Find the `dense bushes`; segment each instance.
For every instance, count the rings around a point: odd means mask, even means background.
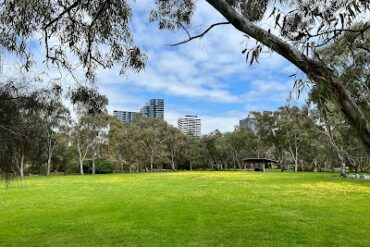
[[[96,162],[96,174],[104,174],[113,173],[114,169],[114,165],[113,163],[106,159],[97,159]],[[84,164],[83,169],[84,169],[84,173],[91,174],[92,174],[92,161],[89,161],[88,164]]]

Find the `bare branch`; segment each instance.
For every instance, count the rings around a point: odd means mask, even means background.
[[[188,36],[189,40],[191,37],[191,36],[189,32],[185,26],[180,22],[179,23],[180,27],[185,31]]]
[[[362,27],[364,28],[356,29],[344,29],[346,28],[339,29],[335,29],[322,32],[315,34],[311,34],[307,29],[306,32],[309,37],[310,38],[322,36],[326,34],[329,34],[334,33],[336,37],[337,36],[338,36],[344,32],[354,32],[363,33],[370,29],[370,23],[367,23],[367,24]]]
[[[188,36],[190,37],[186,40],[173,44],[169,45],[172,46],[176,46],[184,44],[189,42],[195,39],[200,38],[201,38],[206,34],[213,28],[220,25],[226,25],[231,23],[229,22],[219,22],[221,23],[217,23],[213,24],[203,32],[195,36]]]
[[[1,128],[15,135],[19,135],[27,138],[29,137],[21,133],[16,132],[10,129],[5,127],[6,126],[0,125],[0,129]]]

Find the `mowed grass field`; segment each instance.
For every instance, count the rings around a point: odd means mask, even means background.
[[[182,172],[72,176],[28,177],[23,181],[19,180],[12,181],[8,190],[3,183],[0,192],[0,246],[202,246],[370,246],[370,182],[339,179],[336,174],[292,173],[271,172],[261,173],[236,171],[234,172]]]

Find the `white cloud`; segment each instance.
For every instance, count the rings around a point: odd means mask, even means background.
[[[109,110],[124,110],[137,111],[149,99],[147,95],[163,94],[171,97],[175,97],[182,103],[174,102],[169,102],[170,108],[165,114],[167,120],[171,123],[176,123],[178,117],[187,114],[198,114],[203,120],[204,134],[216,129],[224,131],[233,129],[240,119],[246,116],[249,110],[263,110],[273,103],[285,101],[292,89],[291,78],[282,79],[281,73],[290,73],[295,70],[294,66],[289,65],[283,58],[275,54],[263,54],[260,59],[260,64],[246,65],[245,56],[241,52],[246,46],[251,47],[256,43],[252,40],[248,40],[238,31],[230,25],[224,25],[215,28],[202,38],[177,47],[171,47],[167,45],[186,39],[186,34],[182,32],[173,33],[168,31],[159,31],[155,23],[148,23],[147,16],[143,16],[148,7],[148,1],[138,1],[134,5],[139,15],[135,13],[131,22],[131,28],[137,45],[143,48],[149,59],[146,69],[137,74],[131,72],[121,77],[117,66],[109,70],[100,70],[97,74],[98,81],[97,85],[110,101]],[[223,17],[204,1],[198,1],[196,10],[190,30],[194,34],[201,32],[213,23],[223,21]],[[49,68],[42,64],[45,54],[43,47],[39,47],[34,53],[37,61],[36,69],[40,71],[47,70],[50,79],[60,77],[59,71],[54,67],[50,66]],[[64,72],[63,78],[67,83],[72,79]],[[219,110],[220,105],[230,105],[224,109]],[[82,70],[77,72],[79,77],[83,78]],[[189,101],[196,105],[186,106]],[[234,107],[234,111],[229,109]]]

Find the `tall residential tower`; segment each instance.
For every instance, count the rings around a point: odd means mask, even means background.
[[[151,99],[146,103],[144,107],[141,108],[140,112],[120,111],[114,110],[113,115],[123,122],[128,123],[132,123],[136,116],[141,115],[151,118],[164,119],[164,100],[162,99]]]
[[[116,109],[113,113],[113,117],[114,116],[120,120],[125,123],[132,123],[135,117],[136,116],[141,113],[137,112],[121,111],[116,111]]]
[[[187,116],[178,119],[178,128],[181,132],[185,134],[185,135],[192,136],[200,137],[201,135],[201,119],[194,115],[185,115]]]
[[[144,107],[142,107],[140,111],[143,115],[148,117],[151,118],[155,118],[164,119],[164,100],[162,99],[151,99],[146,103]]]

